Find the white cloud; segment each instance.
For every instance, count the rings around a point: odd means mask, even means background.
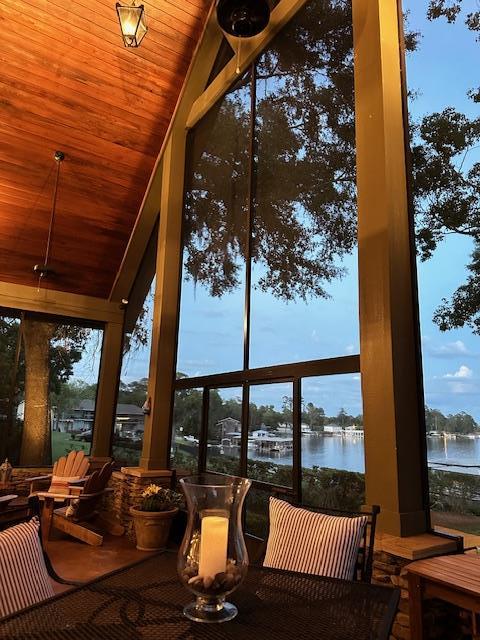
[[[474,386],[470,384],[462,382],[453,382],[453,381],[449,383],[450,390],[454,394],[465,394],[470,393],[475,391]]]
[[[460,356],[469,356],[473,355],[467,348],[465,344],[462,340],[459,340],[441,345],[433,345],[428,338],[424,338],[424,345],[429,355],[439,358],[446,357],[446,358]]]
[[[345,352],[350,355],[351,354],[353,354],[355,350],[355,348],[353,344],[350,344],[345,347]]]
[[[460,378],[465,379],[472,378],[473,374],[473,373],[472,369],[471,369],[465,365],[461,365],[459,369],[455,372],[452,374],[453,373],[448,373],[443,376],[445,378]]]

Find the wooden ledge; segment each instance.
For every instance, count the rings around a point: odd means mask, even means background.
[[[121,471],[124,475],[137,477],[140,478],[153,478],[166,477],[170,478],[172,475],[172,470],[147,470],[140,467],[122,467]]]
[[[444,554],[455,552],[457,548],[456,541],[429,533],[425,533],[403,538],[384,533],[379,532],[376,534],[375,547],[375,551],[382,551],[391,555],[410,560],[418,560]]]

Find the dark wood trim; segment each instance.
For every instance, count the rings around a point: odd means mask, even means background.
[[[208,431],[209,409],[210,390],[206,386],[203,390],[202,407],[201,424],[199,442],[199,449],[198,468],[199,472],[203,472],[206,470],[207,462],[207,453]]]
[[[249,382],[258,384],[262,383],[290,381],[297,378],[355,373],[360,372],[360,355],[352,355],[298,363],[277,365],[241,371],[229,372],[196,377],[176,379],[175,386],[176,390],[203,387],[211,388],[233,386],[240,386],[244,383]]]
[[[300,504],[302,500],[302,486],[301,439],[301,416],[302,408],[301,379],[297,377],[293,382],[293,414],[292,418],[293,428],[293,450],[292,483],[295,499]]]

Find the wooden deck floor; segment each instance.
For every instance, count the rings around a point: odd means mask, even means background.
[[[47,546],[47,552],[57,574],[66,580],[87,581],[132,563],[149,555],[149,553],[136,550],[132,542],[124,536],[118,537],[106,535],[102,546],[95,547],[67,538],[50,541]],[[71,587],[54,583],[55,592],[60,592]]]

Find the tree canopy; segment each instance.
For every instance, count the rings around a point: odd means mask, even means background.
[[[206,287],[211,295],[219,297],[243,284],[247,244],[248,181],[252,171],[253,215],[252,259],[258,267],[254,286],[286,301],[328,296],[328,283],[343,276],[342,259],[354,249],[356,242],[355,125],[351,2],[344,0],[310,1],[262,54],[255,65],[207,115],[192,132],[185,203],[184,252],[185,276]],[[415,228],[419,259],[428,260],[447,235],[458,234],[470,237],[474,243],[467,279],[450,298],[440,301],[433,319],[442,331],[467,325],[480,334],[480,163],[471,161],[471,151],[480,144],[480,118],[472,118],[451,106],[415,121],[411,117],[410,129]],[[480,12],[462,14],[462,1],[432,0],[425,6],[429,20],[445,18],[451,23],[463,16],[469,30],[480,31]],[[411,54],[421,46],[421,34],[407,31],[406,48]],[[252,114],[251,95],[256,90],[253,156],[249,151],[249,133]],[[469,99],[480,102],[480,90],[471,89]]]

